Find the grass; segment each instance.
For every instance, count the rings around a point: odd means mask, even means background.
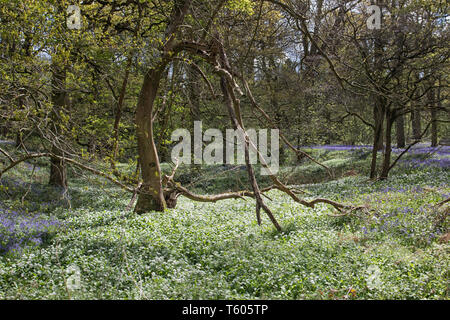
[[[309,183],[301,186],[311,194],[345,202],[370,206],[374,211],[338,218],[329,216],[333,213],[330,207],[319,205],[313,209],[302,207],[277,190],[267,194],[272,200],[267,202],[285,231],[278,234],[265,215],[262,226],[257,226],[253,200],[228,200],[215,203],[196,203],[180,196],[176,209],[139,215],[123,211],[130,200],[129,195],[95,177],[72,177],[68,200],[57,190],[45,189],[46,173],[45,167],[37,173],[33,189],[27,182],[31,169],[25,163],[2,178],[1,203],[3,210],[14,210],[26,217],[60,221],[57,230],[50,230],[42,243],[34,243],[0,255],[0,299],[276,299],[448,299],[449,245],[439,239],[448,231],[448,221],[440,219],[444,213],[431,206],[449,196],[449,171],[439,166],[398,166],[390,180],[369,183],[364,175],[354,175],[323,183]],[[347,152],[324,155],[335,165],[352,167],[352,162],[361,161]],[[208,192],[240,186],[231,174],[228,179],[210,179]],[[74,269],[79,270],[80,287],[74,290],[70,285]],[[190,177],[190,171],[181,169],[180,176]],[[22,202],[24,192],[30,190]],[[211,174],[215,168],[206,168]]]

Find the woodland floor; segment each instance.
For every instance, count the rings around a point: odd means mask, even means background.
[[[448,207],[434,208],[435,204],[449,197],[449,148],[431,149],[423,146],[411,151],[393,171],[387,181],[372,182],[367,180],[368,149],[345,146],[324,146],[310,149],[313,154],[337,172],[337,180],[328,179],[323,169],[306,162],[281,168],[280,177],[308,192],[307,198],[324,197],[343,202],[367,206],[374,210],[344,217],[332,217],[333,209],[323,204],[312,209],[301,206],[279,191],[269,191],[266,201],[284,229],[282,233],[277,232],[265,215],[261,226],[257,226],[254,200],[228,200],[215,203],[199,203],[180,197],[176,209],[139,215],[125,211],[131,195],[97,177],[71,170],[69,190],[63,197],[60,191],[46,186],[48,167],[43,160],[22,164],[1,178],[0,189],[0,299],[333,299],[448,299],[449,246],[445,238],[449,226],[444,214]],[[245,187],[246,170],[216,166],[206,168],[201,175],[181,167],[176,178],[197,192],[214,193]],[[80,287],[72,290],[66,283],[75,275],[69,270],[79,270]],[[133,169],[124,164],[120,167],[125,171]],[[170,171],[168,164],[163,164],[163,170]],[[262,186],[265,182],[264,177],[260,177]]]

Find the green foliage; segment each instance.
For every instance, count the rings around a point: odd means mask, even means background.
[[[403,7],[385,6],[382,33],[370,31],[355,6],[351,15],[341,15],[344,7],[326,11],[328,3],[317,9],[314,1],[288,11],[305,14],[309,35],[299,30],[298,18],[270,3],[245,0],[197,1],[176,29],[176,38],[166,38],[176,1],[128,1],[119,5],[94,2],[78,2],[82,9],[82,30],[67,29],[65,8],[74,1],[37,0],[19,1],[0,0],[0,111],[2,139],[26,138],[25,145],[32,153],[60,147],[63,154],[114,175],[110,162],[115,144],[114,124],[118,125],[118,169],[125,177],[135,177],[136,163],[135,109],[145,75],[165,57],[164,44],[200,45],[201,50],[169,50],[170,61],[159,70],[162,74],[153,108],[153,130],[160,159],[169,160],[170,134],[175,128],[192,128],[192,121],[203,119],[205,128],[230,128],[229,118],[223,104],[217,72],[202,56],[216,56],[216,41],[221,39],[233,70],[247,80],[257,103],[295,145],[372,143],[376,96],[386,99],[385,106],[405,114],[405,131],[410,133],[412,125],[408,114],[413,106],[422,109],[421,119],[428,122],[430,106],[446,106],[448,91],[448,48],[442,16],[446,9],[428,0],[406,1]],[[349,151],[306,149],[332,171],[331,177],[324,167],[283,153],[280,179],[307,191],[302,197],[325,197],[345,203],[368,206],[368,210],[341,217],[329,216],[337,213],[325,205],[307,209],[276,190],[268,193],[266,201],[284,228],[282,234],[276,231],[264,215],[262,228],[256,224],[254,201],[230,200],[214,203],[195,203],[180,196],[176,209],[139,216],[125,211],[131,196],[101,179],[74,168],[68,168],[69,191],[48,186],[48,158],[23,162],[0,179],[1,247],[8,247],[11,239],[23,241],[24,249],[0,254],[0,299],[143,299],[448,299],[448,244],[439,240],[448,232],[447,207],[438,209],[433,205],[449,197],[449,174],[444,166],[421,166],[429,160],[429,155],[405,155],[406,162],[393,168],[389,181],[367,181],[370,151],[356,149]],[[250,189],[245,166],[205,166],[201,168],[181,166],[174,179],[197,193]],[[247,128],[262,126],[247,94],[236,96],[242,103],[242,116]],[[81,272],[81,288],[74,290],[67,288],[68,268],[75,265]],[[47,228],[46,221],[60,221],[65,228],[32,229],[31,218]],[[262,188],[273,183],[255,165],[256,177]],[[443,91],[430,100],[425,94],[433,87]],[[448,134],[448,127],[439,122],[438,134]],[[163,173],[172,172],[169,164],[162,164]],[[16,158],[16,148],[4,146]],[[1,168],[10,161],[1,155]],[[281,1],[289,7],[295,2]]]
[[[254,4],[252,1],[248,0],[228,0],[225,7],[230,9],[233,10],[246,13],[246,14],[251,15],[254,13]]]

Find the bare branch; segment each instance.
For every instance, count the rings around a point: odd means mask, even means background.
[[[11,162],[14,162],[15,161],[4,149],[0,148],[0,152],[4,154]]]

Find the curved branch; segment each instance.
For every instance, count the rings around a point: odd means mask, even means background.
[[[14,162],[15,161],[6,151],[1,148],[0,147],[0,152],[4,154],[11,162]]]

